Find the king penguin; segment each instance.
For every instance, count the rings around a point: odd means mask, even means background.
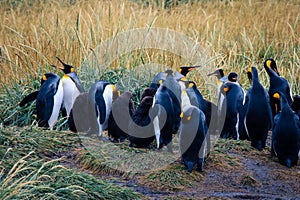
[[[286,166],[289,168],[297,164],[300,145],[300,125],[299,118],[292,110],[289,105],[287,100],[284,95],[285,94],[278,92],[280,93],[274,93],[273,98],[280,99],[281,107],[281,111],[275,116],[272,134],[271,155],[273,156],[277,156],[281,164]]]
[[[147,148],[154,141],[155,137],[154,133],[153,120],[154,117],[151,114],[151,109],[153,102],[154,97],[150,96],[145,96],[141,101],[137,108],[133,114],[132,119],[129,124],[129,129],[128,136],[129,134],[130,147],[143,148]]]
[[[56,57],[62,65],[63,66],[60,66],[56,67],[64,72],[64,76],[62,78],[62,84],[64,93],[63,102],[64,107],[66,110],[66,111],[67,116],[69,116],[74,102],[76,98],[79,94],[84,92],[84,89],[75,71],[74,67],[63,62],[60,58]],[[57,66],[53,65],[51,66],[55,67]]]
[[[273,98],[273,95],[277,92],[282,92],[285,96],[289,105],[291,105],[292,101],[290,90],[290,87],[288,81],[284,78],[279,76],[278,74],[279,74],[277,69],[276,62],[272,59],[266,59],[264,63],[264,67],[269,76],[270,80],[270,84],[268,94],[269,92],[270,101],[273,117],[274,117],[276,113],[274,100],[275,101],[277,100]]]
[[[111,84],[108,82],[100,80],[101,81],[98,81],[92,85],[89,91],[89,96],[91,100],[93,105],[95,105],[95,114],[91,114],[91,128],[89,133],[91,134],[96,133],[99,137],[103,137],[102,136],[103,131],[107,129],[108,125],[109,116],[111,111],[113,101],[119,96],[119,91],[117,90],[115,85]]]
[[[198,108],[194,106],[190,105],[185,107],[181,116],[182,117],[181,124],[179,131],[179,145],[181,158],[188,171],[188,172],[192,172],[193,168],[197,165],[197,170],[202,173],[203,169],[206,146],[205,148],[206,142],[205,137],[207,130],[204,113]]]
[[[165,145],[167,145],[169,151],[172,152],[172,134],[176,134],[180,125],[181,103],[181,88],[179,84],[173,76],[172,70],[166,70],[166,76],[165,81],[160,81],[161,83],[154,97],[152,109],[152,112],[154,116],[153,122],[155,135],[156,136],[157,148],[161,148]]]
[[[272,114],[269,102],[269,98],[268,94],[262,85],[260,84],[257,69],[254,67],[252,67],[247,70],[252,73],[252,87],[248,90],[245,104],[246,110],[244,120],[244,125],[247,133],[251,142],[251,146],[261,151],[266,145],[266,140],[268,135],[268,131],[272,128]]]
[[[50,127],[50,129],[52,129],[56,123],[58,118],[63,99],[63,89],[60,77],[52,73],[48,73],[42,76],[44,81],[38,93],[36,100],[36,106],[37,114],[38,126],[41,127]]]
[[[225,116],[220,116],[225,119],[223,128],[220,137],[225,139],[230,138],[234,139],[238,139],[238,131],[239,121],[240,117],[239,116],[243,106],[244,96],[242,88],[237,84],[232,82],[226,82],[222,87],[222,89],[221,89],[224,94],[225,98],[224,103],[223,102],[221,113],[225,113]]]
[[[108,122],[108,136],[110,136],[111,137],[113,142],[124,142],[125,140],[128,136],[128,131],[129,123],[131,119],[135,109],[132,99],[135,96],[130,92],[124,92],[112,103],[112,107]]]

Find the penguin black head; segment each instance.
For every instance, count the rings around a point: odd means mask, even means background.
[[[174,72],[170,69],[169,69],[165,71],[165,75],[166,77],[169,76],[174,76]]]
[[[231,82],[238,82],[238,77],[237,73],[233,72],[230,72],[228,76],[228,80]]]
[[[252,69],[250,66],[247,70],[247,76],[250,83],[251,86],[252,84]]]
[[[75,71],[74,67],[65,63],[58,57],[55,57],[59,60],[60,64],[61,62],[63,66],[58,66],[58,67],[54,65],[52,65],[52,66],[62,70],[65,74],[67,74],[71,73]]]
[[[214,75],[219,79],[223,78],[225,75],[225,71],[224,70],[220,68],[221,69],[217,69],[217,70],[213,72],[208,74],[208,76],[210,76]]]
[[[265,59],[264,66],[269,68],[276,72],[277,75],[280,76],[279,71],[278,73],[277,65],[274,59],[270,58],[266,60]]]
[[[291,105],[292,110],[294,110],[297,114],[299,112],[300,108],[300,96],[298,95],[294,95],[292,104]]]
[[[53,73],[46,73],[42,76],[41,81],[41,86],[47,79],[51,78],[53,78],[57,77],[57,75]]]
[[[201,66],[181,66],[183,67],[179,67],[177,71],[184,76],[186,76],[190,71],[195,69]]]

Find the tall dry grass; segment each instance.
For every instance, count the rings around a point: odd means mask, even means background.
[[[224,68],[227,72],[236,71],[240,76],[240,81],[247,89],[248,85],[244,71],[249,65],[257,65],[261,71],[260,75],[264,85],[268,87],[268,80],[266,74],[262,69],[262,60],[269,57],[277,59],[280,73],[290,81],[293,93],[299,93],[299,77],[300,55],[299,51],[300,37],[300,6],[298,1],[250,1],[187,1],[188,3],[180,4],[171,6],[165,9],[163,4],[152,1],[139,0],[135,1],[116,0],[108,1],[63,1],[59,0],[47,1],[29,1],[11,3],[2,0],[0,8],[0,44],[2,51],[0,74],[1,85],[29,85],[36,88],[39,84],[31,84],[34,80],[38,80],[42,73],[50,71],[59,72],[52,68],[50,64],[59,64],[54,56],[58,56],[68,63],[78,67],[102,42],[114,37],[121,32],[128,32],[133,29],[147,27],[151,29],[157,27],[170,29],[183,34],[200,44],[205,49],[209,49],[206,53],[210,60],[207,64],[213,70],[218,67]],[[107,74],[93,74],[94,79],[108,79],[113,75],[117,79],[121,76],[133,75],[133,79],[122,82],[125,87],[129,85],[129,89],[135,90],[149,82],[154,72],[146,77],[141,76],[137,67],[149,63],[156,63],[173,68],[183,65],[194,64],[178,55],[169,52],[156,49],[147,49],[140,51],[130,52],[126,55],[118,58],[110,64],[111,69],[121,70],[116,75],[114,71]],[[210,98],[211,94],[206,85],[207,78],[200,69],[190,75],[191,79],[196,81],[201,91],[205,97]],[[80,73],[83,69],[77,68],[80,77]]]

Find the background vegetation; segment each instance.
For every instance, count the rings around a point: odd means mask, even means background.
[[[71,135],[67,132],[50,132],[36,128],[34,109],[34,103],[25,108],[19,108],[18,103],[27,94],[39,88],[39,81],[42,74],[50,71],[62,74],[49,65],[58,63],[54,56],[59,56],[63,61],[74,65],[87,91],[90,84],[96,80],[102,79],[119,84],[122,90],[129,90],[139,94],[142,89],[147,86],[155,73],[163,68],[157,68],[149,71],[141,67],[149,63],[155,63],[175,69],[179,66],[200,63],[191,63],[179,55],[156,49],[149,49],[131,52],[116,59],[105,70],[98,74],[91,71],[86,71],[80,67],[84,61],[102,42],[114,37],[121,32],[128,32],[133,29],[140,28],[167,28],[183,34],[200,44],[206,51],[209,61],[201,64],[213,72],[216,68],[224,68],[226,72],[235,71],[239,74],[241,83],[245,88],[249,87],[245,74],[245,69],[253,64],[259,68],[261,81],[268,88],[268,78],[263,69],[262,60],[271,57],[277,61],[280,74],[290,82],[293,94],[299,94],[300,44],[300,5],[298,1],[279,1],[275,0],[261,1],[257,0],[239,1],[199,1],[185,0],[171,1],[143,0],[125,1],[113,0],[109,1],[53,0],[40,1],[36,0],[19,1],[3,0],[0,4],[0,121],[1,128],[0,143],[0,199],[15,198],[33,197],[40,197],[41,191],[49,193],[55,198],[64,198],[64,194],[80,197],[98,198],[100,194],[102,198],[109,197],[110,191],[119,192],[128,198],[141,196],[122,188],[105,190],[107,194],[100,187],[109,187],[108,183],[97,180],[84,173],[73,171],[61,165],[61,161],[52,158],[64,156],[60,152],[71,152],[79,146],[80,142],[76,141],[76,135]],[[200,69],[188,75],[190,79],[196,81],[199,89],[205,98],[213,99],[213,92],[208,89],[209,80],[204,72]],[[62,174],[72,177],[69,185],[62,185],[63,181],[59,175],[53,175],[53,170]],[[63,129],[64,119],[60,121],[58,130]],[[83,179],[87,181],[83,184],[77,185],[77,181]],[[57,185],[50,185],[52,179],[57,180]],[[98,181],[96,186],[88,181]],[[42,179],[45,185],[38,184]],[[70,139],[64,140],[64,136]]]

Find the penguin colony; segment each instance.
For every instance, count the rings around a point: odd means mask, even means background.
[[[89,135],[93,134],[103,139],[103,131],[107,129],[111,142],[123,142],[128,138],[130,147],[141,148],[148,148],[154,145],[158,150],[166,146],[169,152],[173,154],[172,139],[177,133],[179,138],[179,148],[182,162],[190,173],[195,168],[202,173],[204,162],[209,153],[210,145],[210,135],[219,134],[221,139],[250,140],[251,146],[261,151],[266,145],[268,133],[272,130],[271,156],[276,156],[281,164],[290,168],[298,163],[300,144],[300,95],[295,95],[292,101],[289,83],[279,74],[275,60],[267,59],[264,63],[264,68],[269,77],[270,86],[268,91],[260,84],[257,67],[248,67],[247,74],[251,87],[246,93],[238,81],[238,75],[234,72],[230,72],[227,76],[221,68],[207,75],[217,77],[218,87],[218,101],[217,105],[205,99],[197,88],[196,83],[185,78],[189,71],[196,69],[201,66],[186,66],[178,68],[175,72],[169,69],[156,75],[149,86],[143,90],[139,104],[136,109],[132,99],[134,95],[128,91],[121,94],[115,85],[103,80],[98,81],[92,85],[89,91],[85,92],[73,66],[67,64],[57,57],[62,66],[56,67],[65,73],[62,78],[53,73],[47,73],[42,76],[40,90],[28,95],[18,104],[22,107],[32,101],[36,100],[36,109],[38,126],[53,129],[58,119],[60,111],[68,120],[69,130],[76,132],[85,132]]]

